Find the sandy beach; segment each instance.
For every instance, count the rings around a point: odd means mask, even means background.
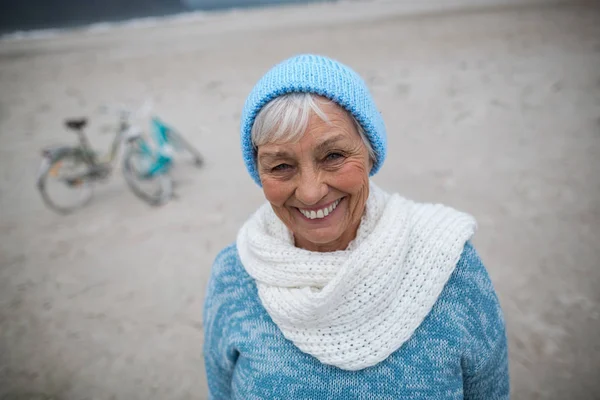
[[[480,225],[474,241],[491,275],[505,314],[509,338],[512,399],[600,399],[600,48],[600,7],[599,3],[495,2],[488,0],[475,7],[406,5],[398,1],[347,2],[228,12],[167,19],[163,22],[73,31],[46,37],[0,40],[0,320],[0,399],[207,399],[202,352],[202,304],[212,261],[220,249],[235,240],[237,229],[265,198],[246,173],[240,156],[238,126],[243,103],[253,84],[274,63],[302,51],[324,54],[351,65],[365,78],[387,123],[390,156],[374,181],[385,189],[419,201],[441,202],[473,214]],[[161,209],[146,206],[128,190],[118,167],[110,180],[96,187],[93,203],[72,215],[62,217],[46,209],[34,185],[43,146],[77,141],[61,124],[66,117],[90,116],[89,138],[96,148],[109,148],[111,118],[97,114],[99,105],[121,103],[136,105],[151,96],[158,114],[181,131],[206,156],[206,166],[197,170],[183,157],[173,170],[177,197]]]

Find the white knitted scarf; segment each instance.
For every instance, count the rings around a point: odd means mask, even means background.
[[[244,225],[238,234],[237,245],[240,258],[249,275],[255,279],[262,304],[282,333],[302,351],[315,357],[322,362],[347,370],[358,370],[377,364],[402,346],[406,342],[429,313],[458,262],[466,241],[474,234],[476,223],[471,216],[441,205],[419,204],[395,195],[390,195],[371,183],[366,209],[356,236],[346,250],[326,253],[308,251],[294,246],[293,235],[279,219],[267,202]]]

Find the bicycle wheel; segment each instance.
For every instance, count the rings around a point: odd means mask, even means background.
[[[172,182],[168,172],[168,163],[161,162],[144,144],[136,141],[128,146],[125,152],[123,163],[123,174],[128,185],[135,195],[149,204],[155,206],[163,205],[171,199],[172,195]]]
[[[88,177],[90,169],[89,165],[77,150],[73,149],[73,151],[67,152],[54,159],[44,158],[39,171],[37,185],[44,203],[51,209],[62,214],[68,214],[86,205],[91,200],[93,193],[93,186],[92,182]]]

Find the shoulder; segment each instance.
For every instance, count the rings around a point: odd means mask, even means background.
[[[474,277],[480,277],[488,275],[483,263],[477,251],[471,241],[467,241],[464,246],[459,260],[456,267],[455,274],[463,275],[463,277],[463,278],[467,278],[464,275],[472,275]]]
[[[451,310],[453,310],[461,316],[460,320],[470,319],[482,313],[491,313],[501,316],[498,299],[489,275],[479,255],[471,241],[466,241],[459,258],[440,296],[439,300]]]
[[[249,277],[242,265],[238,252],[236,244],[232,243],[221,250],[214,259],[211,271],[211,277],[221,280],[236,279],[247,277]]]
[[[497,301],[496,294],[488,272],[485,267],[481,258],[471,242],[467,241],[465,244],[458,262],[454,271],[448,283],[457,285],[463,295],[478,297],[488,297],[495,302]]]
[[[238,258],[236,243],[232,243],[220,250],[216,256],[213,264],[213,268],[217,266],[224,268],[231,265],[236,263]]]
[[[207,291],[207,300],[215,296],[228,293],[230,295],[239,294],[241,288],[252,288],[254,284],[252,279],[245,270],[239,257],[236,245],[233,243],[222,249],[216,256],[211,268]]]
[[[216,256],[212,266],[204,298],[204,317],[207,324],[219,322],[218,323],[224,324],[228,321],[231,315],[244,315],[249,310],[253,309],[257,300],[257,290],[254,281],[247,273],[242,264],[235,243],[221,250]]]
[[[459,315],[466,329],[470,333],[471,339],[475,336],[488,337],[498,337],[504,334],[505,326],[504,318],[497,295],[489,275],[478,253],[469,240],[465,245],[460,258],[445,288],[445,297],[453,305],[452,309]]]

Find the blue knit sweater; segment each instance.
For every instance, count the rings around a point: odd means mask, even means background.
[[[455,270],[430,313],[408,341],[385,360],[374,366],[358,371],[348,371],[320,363],[316,358],[302,352],[286,339],[261,304],[254,281],[246,272],[239,258],[235,245],[225,248],[217,257],[213,266],[206,297],[204,312],[205,345],[204,351],[210,399],[315,399],[432,399],[441,400],[450,399],[489,400],[509,398],[509,385],[507,347],[504,322],[499,303],[485,268],[472,245],[467,243]]]

